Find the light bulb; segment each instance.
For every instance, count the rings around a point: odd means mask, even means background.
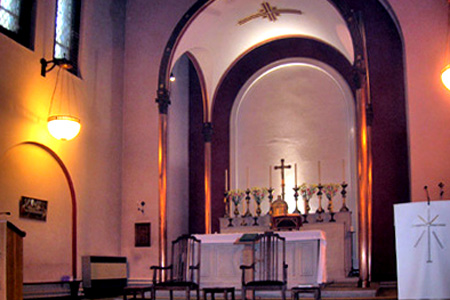
[[[450,90],[450,64],[449,64],[442,70],[441,79],[445,87],[449,90]]]
[[[72,116],[66,115],[53,115],[48,118],[48,122],[47,126],[49,131],[51,135],[57,139],[61,140],[66,141],[70,140],[77,136],[80,131],[81,126],[80,119]]]

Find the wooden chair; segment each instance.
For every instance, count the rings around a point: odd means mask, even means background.
[[[165,290],[169,291],[171,300],[173,299],[173,291],[186,291],[186,300],[190,299],[191,290],[195,290],[197,293],[197,300],[200,300],[199,292],[200,278],[200,265],[201,241],[190,235],[183,235],[172,242],[171,264],[166,267],[156,266],[152,266],[153,274],[152,300],[156,300],[156,290]]]
[[[252,299],[254,300],[256,291],[261,290],[271,291],[280,289],[282,298],[284,300],[286,299],[285,295],[287,286],[287,269],[285,249],[285,239],[277,234],[272,232],[266,232],[266,233],[259,235],[257,239],[252,242],[252,261],[251,265],[241,265],[240,267],[242,271],[242,300],[246,300],[246,294],[248,290],[252,291]]]

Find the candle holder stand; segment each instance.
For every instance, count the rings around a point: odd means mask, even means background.
[[[269,196],[268,194],[269,204],[269,209],[268,214],[271,215],[272,215],[272,208],[273,194],[274,190],[271,186],[268,190]]]
[[[340,208],[340,212],[348,212],[349,210],[349,209],[346,204],[346,196],[347,192],[346,189],[348,186],[348,185],[344,180],[341,184],[342,190],[341,189],[342,203],[342,207]]]
[[[329,222],[336,222],[335,218],[334,220],[335,211],[334,213],[333,208],[332,197],[328,197],[328,194],[327,196],[328,200],[328,204],[327,208],[330,214],[330,218]]]
[[[250,206],[250,198],[251,200],[250,193],[250,189],[247,189],[245,192],[246,195],[245,198],[247,204],[247,208],[245,213],[246,214],[242,215],[242,219],[241,226],[247,226],[248,224],[246,222],[245,218],[248,217],[252,217],[252,215],[249,208]]]
[[[323,222],[323,218],[322,214],[324,213],[324,210],[322,206],[322,197],[323,193],[322,192],[323,186],[319,183],[317,187],[318,189],[317,195],[318,197],[318,202],[319,206],[316,211],[317,216],[316,221],[317,222]]]
[[[293,214],[296,214],[301,215],[301,213],[299,209],[298,208],[298,198],[299,194],[298,192],[300,189],[301,188],[296,185],[293,189],[294,190],[295,206],[295,211],[294,209]]]

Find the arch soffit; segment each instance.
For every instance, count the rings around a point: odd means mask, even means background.
[[[165,51],[161,60],[158,84],[158,96],[164,95],[164,90],[171,85],[168,84],[170,71],[179,56],[185,54],[189,53],[189,58],[193,62],[197,72],[201,76],[202,92],[205,116],[205,121],[209,119],[208,115],[212,115],[212,104],[219,86],[227,72],[238,59],[237,58],[227,66],[227,69],[220,73],[220,78],[215,81],[214,90],[211,89],[211,79],[207,79],[211,77],[212,68],[201,68],[205,65],[196,57],[197,52],[209,53],[204,56],[211,56],[207,49],[200,47],[188,50],[181,46],[185,36],[192,24],[196,23],[198,17],[216,1],[212,0],[198,0],[186,13],[179,21],[166,45]],[[349,61],[356,65],[363,56],[363,39],[359,25],[357,16],[345,0],[322,0],[335,8],[341,19],[345,22],[346,28],[351,38],[349,41],[352,45],[351,49],[354,57]],[[403,45],[403,37],[400,24],[390,4],[385,0],[376,0],[382,5],[392,19],[398,31]],[[280,34],[271,39],[280,39],[287,37]],[[261,44],[272,41],[268,39],[259,42]],[[338,51],[345,55],[338,47]],[[241,57],[246,53],[240,53]],[[210,60],[210,66],[214,64]],[[217,14],[217,10],[212,12]],[[255,44],[253,48],[259,46]],[[214,95],[211,100],[210,95]],[[245,1],[248,3],[254,1]],[[250,47],[247,51],[251,51]]]
[[[243,25],[237,25],[237,19],[253,14],[260,9],[260,1],[252,0],[250,1],[243,1],[237,6],[236,2],[218,1],[197,1],[178,23],[166,46],[160,68],[159,81],[159,90],[169,86],[167,82],[169,72],[179,57],[187,52],[196,58],[197,63],[207,77],[205,83],[206,95],[213,96],[218,85],[226,69],[239,57],[250,49],[267,42],[287,36],[301,36],[318,39],[336,48],[352,63],[354,59],[353,44],[353,35],[346,24],[345,14],[339,11],[340,7],[332,5],[330,0],[324,0],[309,2],[280,0],[276,3],[278,8],[292,8],[302,12],[301,16],[294,14],[286,14],[276,22],[270,22],[266,20],[256,20]],[[327,17],[323,18],[324,13]],[[342,0],[333,0],[338,2]]]
[[[238,93],[241,92],[246,84],[250,84],[255,75],[264,70],[269,66],[274,66],[281,61],[291,60],[315,62],[326,69],[328,73],[338,77],[341,86],[345,84],[350,90],[349,99],[355,101],[354,94],[356,90],[356,83],[354,80],[354,71],[353,67],[343,55],[333,47],[316,40],[292,37],[294,38],[279,39],[263,45],[247,53],[233,64],[225,73],[218,86],[214,99],[212,100],[211,119],[221,118],[224,111],[218,108],[224,106],[231,110],[234,100],[238,98]]]
[[[184,54],[188,57],[192,64],[197,74],[199,80],[201,92],[202,92],[203,108],[203,120],[204,122],[208,122],[209,118],[209,109],[208,111],[209,102],[208,91],[206,87],[206,78],[200,65],[196,58],[192,53],[188,51]]]

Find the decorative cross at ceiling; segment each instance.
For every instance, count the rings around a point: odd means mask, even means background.
[[[252,20],[260,17],[264,19],[267,19],[272,22],[275,22],[279,16],[283,13],[299,14],[300,16],[302,13],[302,11],[294,9],[279,9],[275,6],[271,6],[268,2],[264,2],[261,4],[262,8],[258,12],[254,14],[244,18],[238,21],[238,25],[242,25]]]

